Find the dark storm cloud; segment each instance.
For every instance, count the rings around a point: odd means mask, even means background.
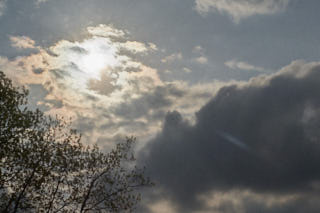
[[[167,114],[162,131],[144,150],[144,156],[140,159],[147,167],[152,177],[167,194],[181,206],[192,209],[197,207],[197,196],[214,190],[218,190],[246,189],[261,193],[306,193],[316,190],[310,185],[320,180],[320,139],[318,133],[320,126],[313,126],[316,130],[309,131],[310,127],[310,122],[319,124],[320,116],[320,65],[305,66],[294,63],[277,74],[270,77],[263,76],[251,80],[245,85],[236,85],[223,87],[212,100],[196,113],[196,124],[192,126],[185,122],[179,113],[175,111]]]

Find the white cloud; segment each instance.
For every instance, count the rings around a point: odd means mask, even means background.
[[[35,41],[28,37],[24,36],[10,36],[11,45],[14,47],[19,48],[17,49],[22,49],[31,48],[31,49],[35,48]]]
[[[288,5],[290,0],[195,0],[195,7],[196,11],[200,13],[201,15],[205,15],[210,12],[215,12],[226,13],[231,16],[234,22],[238,23],[242,19],[255,15],[269,15],[280,12],[286,9]]]
[[[112,25],[108,25],[100,24],[100,25],[92,27],[88,27],[87,30],[91,35],[95,36],[106,37],[110,37],[123,38],[126,34],[126,32],[125,31],[114,28]]]
[[[168,56],[167,56],[161,60],[163,63],[171,63],[178,60],[181,60],[183,57],[181,52],[177,53],[174,53]]]
[[[159,49],[158,48],[157,45],[151,42],[147,43],[149,44],[149,47],[150,49],[155,51]]]
[[[268,71],[265,68],[252,65],[246,62],[240,61],[234,59],[232,60],[227,61],[223,64],[231,69],[236,69],[243,70],[254,71],[263,72]]]
[[[198,57],[194,59],[197,63],[204,64],[208,63],[208,61],[207,57],[203,56],[199,56],[201,57]]]
[[[143,43],[135,41],[128,41],[126,42],[121,44],[122,46],[123,47],[129,51],[134,52],[132,53],[137,53],[146,52],[148,49],[148,47]]]

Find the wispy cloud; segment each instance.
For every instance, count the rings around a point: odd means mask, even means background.
[[[237,69],[242,70],[253,71],[264,72],[269,70],[266,70],[266,69],[262,67],[256,66],[253,65],[243,61],[239,61],[235,59],[227,61],[223,64],[231,69]]]
[[[183,57],[181,52],[177,53],[174,53],[168,56],[167,56],[161,60],[161,62],[166,63],[171,63],[175,61],[181,60]]]
[[[226,13],[231,16],[234,22],[237,23],[242,19],[247,18],[254,15],[269,15],[283,11],[288,5],[290,0],[196,0],[195,2],[196,6],[195,7],[196,11],[200,13],[201,15],[205,15],[211,12],[215,12]]]
[[[198,46],[195,46],[192,50],[193,53],[199,56],[196,56],[198,57],[193,58],[193,61],[200,64],[206,64],[208,63],[208,59],[205,53],[205,49],[200,45],[196,45]]]
[[[38,5],[42,3],[44,3],[50,0],[35,0],[35,4]]]
[[[8,0],[0,0],[0,16],[2,16],[3,15],[6,8],[6,1]]]

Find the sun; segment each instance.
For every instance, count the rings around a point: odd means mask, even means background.
[[[56,52],[58,56],[55,60],[57,67],[61,67],[68,72],[68,81],[70,82],[69,86],[78,90],[87,90],[87,86],[89,81],[96,80],[101,80],[101,76],[106,75],[112,75],[112,72],[123,63],[124,59],[123,57],[119,56],[119,45],[115,43],[108,38],[100,37],[92,37],[82,41],[73,43],[66,41],[61,42],[64,46],[53,49],[53,52]]]
[[[119,61],[116,56],[117,51],[113,44],[107,39],[101,38],[93,38],[83,42],[80,47],[87,51],[81,55],[75,63],[83,72],[87,74],[89,78],[99,78],[101,71],[102,71],[109,67],[113,67],[117,65]]]
[[[83,67],[83,71],[85,71],[87,73],[94,74],[98,73],[107,66],[108,62],[108,57],[106,57],[106,55],[93,52],[94,53],[90,53],[84,57],[83,57],[82,61]]]

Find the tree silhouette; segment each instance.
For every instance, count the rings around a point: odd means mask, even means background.
[[[127,138],[127,142],[117,145],[115,149],[108,153],[104,153],[96,146],[84,146],[81,142],[81,135],[75,130],[70,127],[71,122],[57,116],[53,118],[45,115],[39,110],[29,110],[27,106],[28,102],[27,97],[29,92],[24,88],[14,87],[9,79],[0,70],[0,212],[6,213],[17,212],[80,212],[108,212],[133,211],[141,196],[137,191],[142,187],[152,185],[151,181],[145,177],[144,170],[134,166],[134,158],[131,148],[136,138]]]

